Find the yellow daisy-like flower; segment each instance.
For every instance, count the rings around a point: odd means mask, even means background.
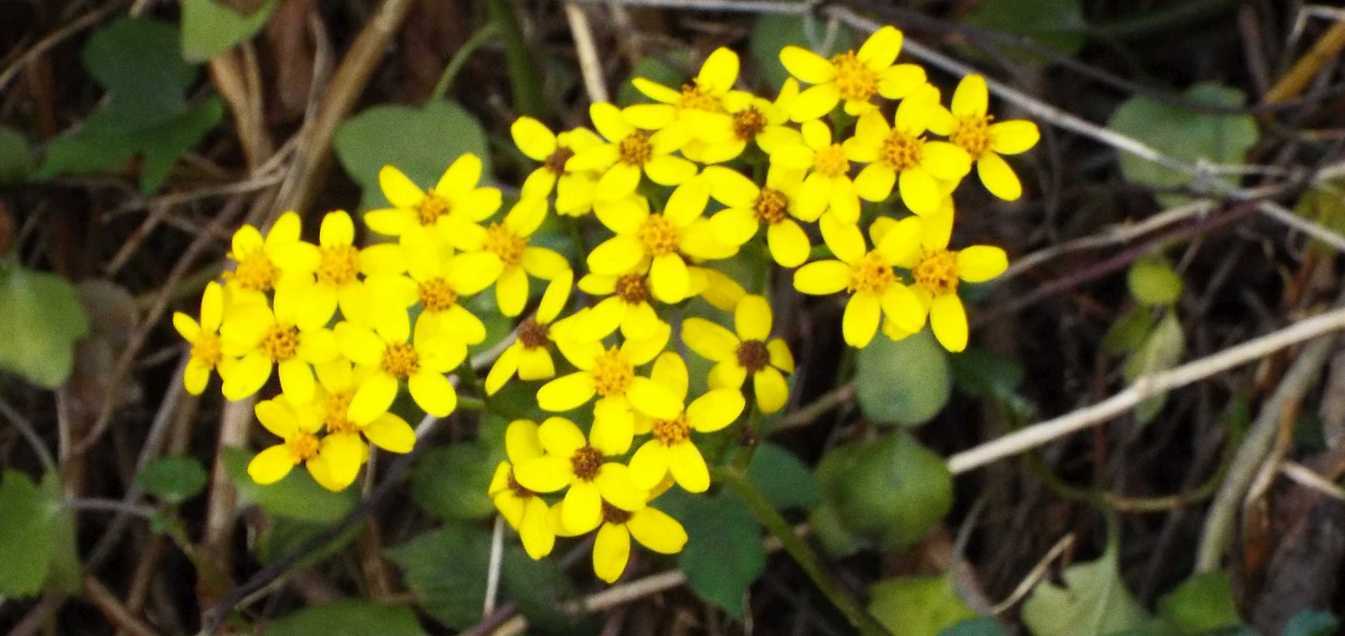
[[[860,198],[876,202],[885,200],[897,186],[903,203],[912,211],[923,216],[935,212],[943,198],[970,169],[971,159],[965,150],[949,142],[928,140],[923,134],[939,109],[937,88],[928,86],[899,103],[891,127],[880,112],[874,111],[860,117],[853,137],[845,142],[844,147],[849,160],[868,164],[855,179],[856,192]]]
[[[685,145],[680,152],[689,159],[704,164],[722,163],[738,157],[753,141],[768,155],[783,145],[800,142],[799,131],[787,126],[789,119],[787,107],[799,93],[798,83],[790,77],[783,85],[777,99],[773,102],[744,91],[731,91],[721,100],[726,116],[699,123],[698,128],[703,132]]]
[[[511,125],[511,135],[517,147],[528,157],[543,164],[527,176],[521,191],[524,198],[548,196],[554,188],[556,192],[556,213],[569,216],[580,216],[591,211],[597,179],[594,174],[569,169],[566,164],[577,152],[603,144],[601,137],[589,129],[581,127],[555,134],[541,122],[531,117],[520,117]]]
[[[543,558],[551,552],[555,543],[555,533],[551,524],[550,510],[545,501],[535,493],[522,485],[515,476],[513,466],[543,456],[543,451],[536,423],[526,420],[515,420],[508,425],[505,436],[506,452],[508,459],[497,466],[487,491],[500,515],[518,532],[525,551],[534,561]]]
[[[666,419],[638,418],[636,432],[653,436],[636,450],[629,463],[631,479],[637,488],[653,490],[670,474],[676,483],[689,493],[704,493],[710,485],[710,474],[705,459],[691,439],[691,432],[710,433],[723,429],[736,420],[745,408],[745,400],[738,388],[715,388],[694,400],[675,417]],[[679,403],[685,403],[689,384],[687,368],[681,356],[667,351],[656,360],[651,376],[654,381],[672,390]]]
[[[522,486],[534,492],[551,493],[566,489],[559,528],[568,533],[583,534],[596,528],[602,523],[602,505],[604,501],[622,510],[635,511],[644,507],[649,493],[633,486],[627,465],[607,459],[617,454],[591,438],[586,439],[582,431],[572,421],[559,417],[551,417],[542,423],[537,432],[544,455],[520,460],[514,468],[515,477]]]
[[[725,142],[731,138],[734,119],[726,114],[726,103],[739,74],[740,61],[735,51],[720,46],[707,57],[695,78],[682,85],[680,91],[643,77],[631,78],[632,85],[647,97],[674,108],[674,119],[666,125],[675,124],[683,129],[689,138]]]
[[[595,187],[595,200],[621,199],[636,191],[643,173],[656,184],[668,186],[680,184],[695,176],[698,168],[690,161],[672,155],[686,143],[687,137],[681,127],[669,126],[676,116],[673,107],[661,104],[642,104],[619,109],[611,103],[601,102],[590,105],[590,116],[598,132],[606,139],[605,143],[578,151],[566,164],[566,169],[574,171],[594,171],[601,175]]]
[[[599,397],[593,408],[594,416],[590,436],[596,446],[612,454],[624,453],[630,446],[635,431],[635,411],[654,418],[669,419],[675,417],[681,407],[671,390],[646,377],[637,375],[636,368],[649,363],[666,347],[671,330],[662,322],[652,337],[640,340],[626,339],[620,347],[604,347],[601,340],[609,334],[593,331],[593,321],[584,320],[574,323],[568,338],[557,343],[561,353],[579,370],[550,381],[538,390],[537,403],[544,410],[554,412],[569,411],[587,403],[595,396]]]
[[[201,302],[199,323],[184,312],[174,312],[172,319],[175,329],[191,346],[189,358],[184,370],[183,381],[185,389],[192,395],[200,395],[209,381],[211,373],[223,362],[223,350],[219,332],[223,317],[225,300],[223,287],[212,280],[205,288]]]
[[[396,275],[405,270],[405,264],[397,245],[380,244],[361,249],[354,247],[355,228],[350,215],[344,211],[338,210],[327,213],[322,220],[318,247],[304,241],[291,243],[278,250],[278,266],[287,274],[303,275],[313,286],[308,301],[314,304],[313,311],[330,319],[339,307],[345,317],[357,316],[366,309],[367,302],[359,275],[373,276]]]
[[[307,409],[321,418],[327,435],[358,435],[382,449],[393,453],[404,454],[412,450],[416,441],[414,430],[402,417],[389,412],[384,412],[368,422],[360,424],[349,418],[349,406],[368,373],[369,369],[356,369],[349,360],[340,358],[315,367],[319,381],[314,400]]]
[[[595,207],[595,211],[600,221],[617,235],[593,248],[588,256],[587,263],[591,271],[598,274],[617,276],[637,271],[644,263],[648,263],[650,290],[655,298],[666,303],[676,303],[689,297],[693,285],[686,259],[712,260],[726,258],[736,253],[737,247],[718,240],[706,219],[701,217],[709,199],[709,188],[705,179],[697,178],[678,186],[671,195],[662,213],[651,214],[644,198],[625,199],[618,204]]]
[[[811,244],[804,230],[791,216],[798,217],[798,196],[802,183],[802,172],[774,164],[768,171],[765,187],[758,187],[751,179],[732,169],[715,166],[706,169],[704,175],[710,186],[710,194],[727,208],[712,216],[711,225],[716,235],[726,242],[741,245],[752,239],[762,224],[767,226],[766,237],[769,250],[777,265],[788,268],[797,267],[806,261],[811,249]]]
[[[790,112],[793,121],[801,122],[818,118],[828,114],[843,100],[846,113],[856,116],[875,110],[876,106],[872,101],[875,94],[893,100],[905,98],[926,81],[924,69],[916,64],[894,64],[903,42],[902,32],[891,26],[884,26],[869,36],[858,51],[851,50],[833,56],[830,60],[799,46],[786,46],[779,53],[780,61],[790,73],[804,83],[814,85],[804,91],[791,103]]]
[[[283,441],[260,452],[249,463],[246,470],[257,484],[268,485],[283,479],[296,464],[303,463],[310,474],[318,484],[331,491],[343,491],[354,479],[368,455],[367,446],[355,435],[317,435],[323,427],[323,420],[305,405],[295,408],[285,397],[259,402],[254,408],[255,414],[264,427]]]
[[[604,503],[601,507],[601,524],[596,535],[592,555],[592,562],[595,574],[606,583],[613,583],[622,575],[629,561],[632,537],[646,548],[657,553],[669,555],[680,553],[688,539],[685,529],[675,518],[651,506],[647,506],[632,512]],[[553,525],[565,514],[565,501],[552,507]],[[576,536],[583,534],[558,530],[558,536]]]
[[[801,125],[802,143],[783,144],[770,156],[772,167],[779,165],[804,170],[807,174],[797,195],[797,216],[806,221],[814,221],[827,212],[846,224],[857,223],[860,217],[860,201],[850,174],[851,165],[844,146],[834,142],[830,126],[818,120],[809,120]]]
[[[988,92],[985,80],[981,75],[968,75],[962,79],[954,93],[950,110],[942,108],[930,122],[930,130],[948,137],[952,143],[964,149],[975,163],[980,180],[991,194],[1003,200],[1012,201],[1020,198],[1022,190],[1021,183],[1011,167],[1000,155],[1013,155],[1023,153],[1035,146],[1041,136],[1036,124],[1027,120],[1009,120],[992,124],[994,117],[988,114]]]
[[[479,187],[483,166],[481,158],[469,153],[460,156],[448,167],[432,189],[424,191],[395,166],[387,165],[380,170],[379,181],[384,195],[393,207],[372,210],[364,214],[365,224],[374,232],[390,236],[400,236],[407,228],[415,226],[431,227],[442,240],[457,247],[470,246],[480,240],[481,230],[475,225],[494,214],[502,204],[502,195],[499,189],[491,187]]]
[[[949,234],[932,223],[924,223],[917,217],[909,217],[900,221],[884,218],[877,219],[870,230],[876,242],[887,245],[890,237],[899,248],[894,254],[893,264],[911,271],[914,282],[912,288],[920,303],[921,313],[928,312],[928,318],[935,337],[945,349],[954,352],[964,351],[968,338],[968,323],[964,306],[957,293],[959,282],[979,283],[991,280],[1004,272],[1008,265],[1007,256],[1002,248],[986,245],[975,245],[959,250],[948,250]]]
[[[437,417],[445,417],[455,409],[457,402],[456,390],[444,375],[462,363],[466,356],[466,347],[459,338],[429,330],[419,330],[412,339],[408,315],[400,311],[400,319],[388,314],[372,328],[347,321],[337,324],[335,332],[341,353],[364,369],[367,375],[353,396],[348,411],[348,417],[358,424],[368,423],[388,410],[395,398],[401,381],[405,381],[416,404],[428,414]]]
[[[866,250],[864,239],[857,226],[841,224],[824,216],[820,225],[825,243],[838,260],[825,260],[808,263],[794,273],[794,286],[799,292],[812,295],[826,295],[847,291],[850,295],[843,317],[842,330],[845,341],[853,347],[862,348],[870,342],[878,329],[881,317],[886,314],[903,329],[914,332],[920,329],[925,319],[918,297],[892,269],[898,259],[909,252],[910,246],[902,243],[912,238],[901,233],[889,233],[875,250]]]
[[[548,248],[529,245],[529,239],[546,218],[547,202],[545,198],[525,198],[517,202],[501,222],[493,223],[486,228],[484,237],[478,249],[456,256],[453,266],[468,288],[480,288],[494,283],[497,306],[503,315],[511,317],[521,314],[529,296],[529,275],[545,280],[550,280],[570,269],[568,261],[560,254]]]
[[[225,272],[223,278],[233,298],[240,302],[265,301],[261,295],[273,290],[281,280],[283,273],[278,265],[283,253],[292,246],[300,243],[302,224],[299,215],[293,211],[287,211],[280,216],[264,237],[258,229],[251,225],[243,225],[232,235],[231,248],[228,257],[237,264],[232,271]]]
[[[768,301],[763,296],[749,295],[742,298],[734,311],[734,332],[703,318],[687,318],[682,324],[682,341],[695,353],[715,363],[709,375],[709,385],[713,388],[740,389],[748,376],[752,378],[756,403],[761,412],[768,414],[775,413],[784,407],[788,400],[788,386],[784,375],[794,372],[794,359],[786,343],[780,338],[771,338],[772,314]]]
[[[219,365],[223,395],[230,400],[240,400],[257,392],[269,380],[273,366],[277,366],[282,390],[295,404],[307,403],[314,395],[315,381],[311,365],[325,363],[335,358],[338,352],[332,332],[325,327],[327,318],[318,311],[310,300],[312,287],[300,285],[283,285],[276,291],[274,312],[267,304],[255,302],[232,304],[221,328],[222,351],[228,358]]]
[[[516,338],[498,357],[487,375],[484,385],[487,395],[493,395],[517,374],[520,379],[530,381],[549,379],[555,376],[555,366],[550,350],[554,338],[565,332],[562,323],[553,323],[568,302],[573,284],[573,272],[567,270],[550,281],[533,316],[522,321],[516,329]]]

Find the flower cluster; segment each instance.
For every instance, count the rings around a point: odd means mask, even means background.
[[[496,468],[488,493],[533,558],[545,557],[559,538],[594,533],[593,570],[609,583],[623,574],[634,541],[657,553],[677,553],[688,539],[681,524],[654,504],[670,487],[701,494],[710,488],[713,471],[699,442],[753,412],[773,414],[786,407],[794,359],[784,340],[774,336],[769,289],[751,293],[718,261],[760,253],[792,273],[794,288],[809,295],[847,294],[841,333],[849,346],[865,347],[879,332],[898,340],[930,326],[939,343],[953,352],[966,347],[968,326],[958,283],[990,281],[1008,266],[1003,249],[980,245],[952,250],[953,192],[974,165],[988,192],[1007,201],[1021,196],[1020,182],[1002,156],[1025,152],[1037,142],[1036,126],[1023,120],[993,121],[983,78],[964,77],[946,108],[921,66],[895,63],[903,40],[899,30],[884,26],[857,49],[826,58],[794,45],[779,52],[790,77],[772,99],[738,89],[739,57],[727,48],[714,50],[695,77],[678,88],[635,77],[634,85],[650,101],[625,107],[599,102],[588,109],[592,125],[556,133],[535,118],[518,118],[510,132],[521,153],[537,162],[505,215],[500,190],[481,186],[482,160],[472,155],[459,156],[428,191],[389,165],[379,181],[390,206],[364,214],[365,226],[385,241],[356,248],[354,224],[344,211],[326,214],[316,244],[302,240],[299,215],[287,212],[265,235],[248,225],[233,237],[232,270],[205,290],[199,321],[177,313],[174,324],[192,346],[184,380],[190,393],[200,393],[217,370],[225,397],[237,401],[260,391],[276,368],[281,393],[256,405],[257,418],[280,442],[256,455],[248,471],[258,483],[275,483],[299,462],[326,488],[342,490],[355,480],[371,443],[391,452],[407,453],[417,440],[409,424],[389,410],[402,387],[429,416],[445,417],[458,405],[452,373],[464,363],[470,346],[490,344],[471,297],[487,293],[502,316],[522,318],[485,376],[481,391],[490,398],[511,382],[530,383],[542,421],[514,420],[505,430],[507,459]],[[533,239],[552,209],[577,237],[601,235],[578,265]],[[684,354],[702,359],[709,373],[694,382]]]

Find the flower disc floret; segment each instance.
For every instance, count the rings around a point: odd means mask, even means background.
[[[456,305],[458,301],[458,295],[453,286],[448,280],[442,277],[436,277],[419,283],[417,288],[418,296],[424,311],[433,312],[447,311]]]
[[[770,353],[765,342],[761,340],[751,339],[753,340],[743,340],[736,349],[735,354],[738,364],[750,374],[755,373],[767,367],[770,363]]]
[[[321,283],[334,286],[341,286],[354,282],[360,269],[360,251],[352,245],[334,245],[320,247],[320,261],[316,279]]]
[[[766,115],[753,105],[745,109],[733,114],[733,123],[734,135],[740,140],[745,142],[754,140],[758,134],[762,132],[769,123]]]
[[[518,329],[518,340],[525,347],[529,349],[537,349],[545,347],[551,343],[549,327],[532,318],[528,318],[519,324]]]
[[[847,101],[863,102],[869,100],[877,91],[879,77],[878,73],[862,62],[854,51],[847,51],[831,57],[831,62],[835,68],[835,83],[840,96]]]
[[[893,170],[899,172],[911,169],[919,166],[922,156],[923,145],[925,140],[923,136],[912,135],[895,128],[882,143],[880,158],[884,164]]]
[[[626,358],[617,347],[611,347],[595,359],[592,372],[594,380],[595,391],[599,396],[620,395],[624,394],[630,386],[635,375],[633,365]]]
[[[675,224],[660,214],[652,214],[642,224],[638,232],[638,236],[647,253],[655,257],[675,253],[678,248],[681,238],[681,232]]]
[[[483,249],[496,255],[506,267],[517,265],[522,261],[523,254],[528,244],[526,238],[517,235],[501,222],[490,225],[487,229],[483,245]]]
[[[297,327],[282,323],[276,323],[269,327],[262,339],[261,348],[273,362],[282,362],[294,358],[297,353],[299,344],[299,331]]]
[[[871,251],[851,267],[850,280],[847,286],[847,291],[876,294],[881,294],[889,288],[897,279],[896,274],[881,254],[875,251]]]
[[[952,293],[956,293],[959,279],[956,254],[947,250],[937,250],[925,254],[912,271],[915,281],[920,287],[929,291],[936,296]]]
[[[789,202],[788,197],[782,192],[768,187],[762,189],[753,205],[753,209],[759,221],[771,224],[779,223],[787,218]]]
[[[576,450],[570,459],[573,472],[576,478],[589,482],[594,481],[597,477],[604,462],[604,454],[596,448],[587,445]]]
[[[651,432],[654,438],[659,442],[667,446],[671,446],[689,440],[691,428],[684,415],[677,418],[669,420],[657,420],[653,422]]]
[[[650,295],[646,276],[639,274],[626,274],[617,278],[614,291],[616,295],[628,304],[636,304],[648,302]]]
[[[381,366],[387,373],[398,379],[404,380],[417,373],[420,368],[419,357],[413,346],[408,343],[396,343],[388,346],[382,355]]]

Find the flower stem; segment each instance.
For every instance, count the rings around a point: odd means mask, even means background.
[[[770,503],[756,486],[748,481],[744,472],[732,469],[720,470],[718,476],[724,484],[741,498],[755,518],[766,527],[769,532],[779,540],[784,548],[809,577],[816,586],[861,635],[882,635],[890,633],[868,613],[855,598],[844,589],[839,582],[827,573],[815,551],[800,537],[795,533],[789,524]]]

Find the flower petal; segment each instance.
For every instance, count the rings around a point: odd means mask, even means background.
[[[402,172],[393,165],[385,165],[380,170],[378,176],[381,189],[385,197],[392,205],[401,208],[414,208],[419,205],[424,198],[424,192]]]
[[[807,49],[798,46],[790,45],[782,48],[779,53],[779,60],[789,73],[803,82],[811,84],[819,84],[831,81],[836,75],[836,67],[825,58]]]
[[[293,456],[285,444],[280,444],[269,447],[257,454],[249,463],[247,467],[247,472],[254,482],[263,485],[273,484],[284,478],[294,466]]]
[[[575,534],[583,534],[599,526],[602,522],[602,499],[596,483],[582,481],[577,481],[571,485],[564,498],[561,510],[562,524],[566,531]]]
[[[673,390],[655,382],[651,379],[637,376],[632,381],[627,393],[628,399],[637,410],[651,418],[667,420],[675,419],[682,412],[682,404],[677,398]]]
[[[669,448],[669,469],[678,485],[688,492],[693,493],[702,493],[709,489],[710,479],[708,468],[702,455],[695,445],[689,441],[685,441]]]
[[[395,399],[399,385],[394,377],[382,372],[378,372],[367,377],[353,396],[347,412],[347,418],[358,425],[363,425],[373,421],[387,411]]]
[[[875,295],[867,293],[857,293],[851,297],[846,306],[843,318],[843,336],[848,345],[858,348],[862,348],[869,344],[877,330],[881,316],[881,309],[879,299]]]
[[[514,468],[514,478],[523,486],[529,490],[542,493],[548,493],[560,490],[570,483],[573,475],[569,456],[548,455],[531,459],[518,463]]]
[[[962,78],[955,90],[951,103],[951,112],[958,117],[984,116],[988,109],[988,92],[985,78],[978,74],[971,74]]]
[[[780,222],[770,225],[767,231],[767,241],[770,252],[776,263],[782,267],[793,268],[803,264],[807,259],[811,250],[811,244],[801,226],[791,219],[786,219]]]
[[[386,413],[362,427],[361,432],[372,443],[384,450],[395,453],[409,453],[413,448],[416,441],[415,432],[405,420],[398,416],[390,413]]]
[[[515,144],[523,154],[536,161],[546,161],[556,149],[556,136],[541,122],[531,117],[523,116],[515,120],[511,126],[510,131]]]
[[[737,419],[745,408],[745,400],[740,390],[728,388],[710,390],[687,406],[686,415],[689,425],[698,432],[709,433],[722,429]]]
[[[688,538],[684,528],[677,520],[663,512],[651,507],[646,507],[632,514],[626,526],[630,532],[639,543],[652,551],[662,554],[674,554],[680,552],[687,542]]]
[[[615,582],[625,570],[629,560],[631,545],[630,532],[624,526],[607,523],[598,530],[594,545],[592,560],[595,574],[608,584]]]
[[[544,410],[555,412],[562,412],[571,410],[588,402],[595,393],[594,380],[592,374],[581,371],[562,376],[550,381],[539,389],[537,395],[538,406]]]
[[[823,260],[806,264],[794,272],[793,284],[796,290],[804,294],[817,295],[827,295],[839,292],[847,288],[850,277],[850,267],[844,262],[837,260]]]
[[[998,276],[1007,269],[1007,257],[1003,249],[995,246],[981,245],[975,245],[959,251],[957,255],[957,264],[959,277],[965,282],[978,283],[988,281]]]
[[[762,413],[769,414],[777,412],[788,403],[788,385],[782,374],[776,368],[768,367],[759,371],[753,375],[753,386],[757,404]]]
[[[977,172],[981,182],[991,194],[1002,200],[1009,201],[1014,201],[1021,197],[1022,187],[1020,180],[1007,162],[997,154],[991,153],[985,153],[976,163]]]
[[[989,129],[992,150],[998,154],[1012,155],[1022,153],[1035,146],[1040,138],[1040,133],[1036,124],[1028,120],[1008,120],[992,124]]]
[[[964,307],[960,299],[954,292],[935,297],[930,308],[930,322],[935,336],[942,346],[950,352],[959,352],[965,349],[968,338],[968,325]]]

